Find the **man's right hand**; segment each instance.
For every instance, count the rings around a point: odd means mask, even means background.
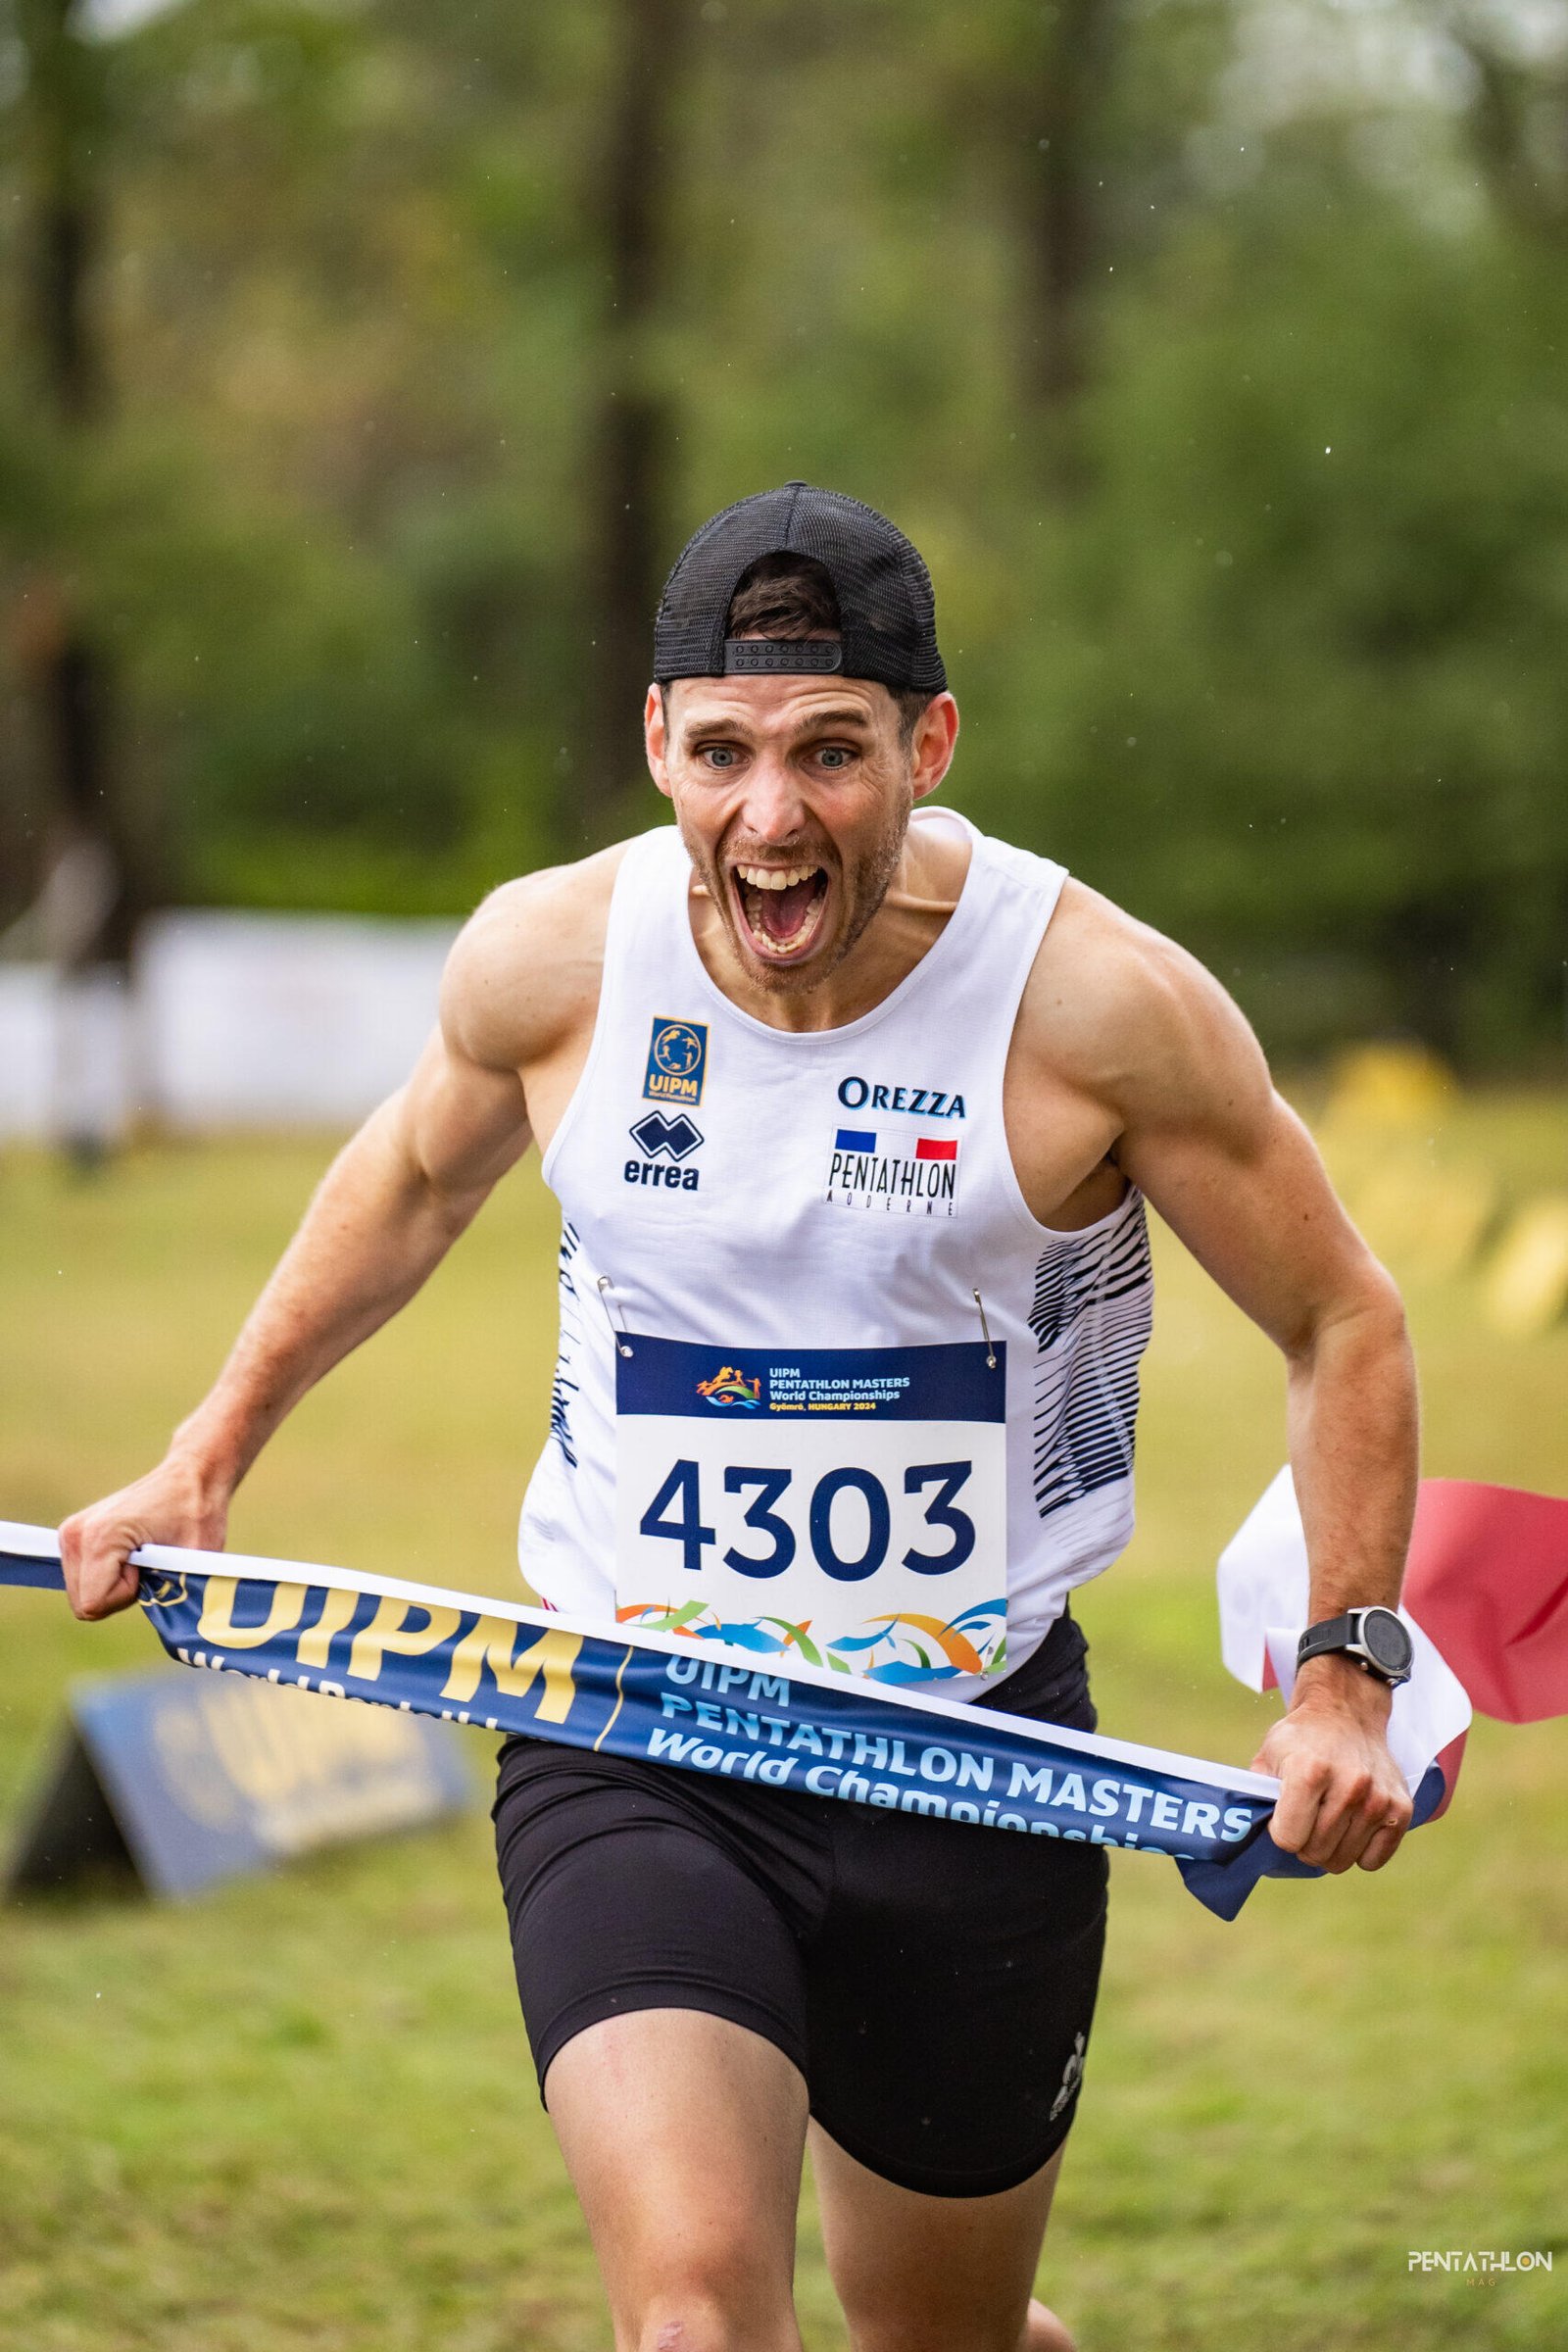
[[[143,1544],[156,1544],[214,1550],[223,1548],[230,1494],[190,1459],[172,1452],[149,1474],[66,1520],[59,1531],[63,1568],[71,1606],[79,1619],[96,1621],[125,1608],[136,1600],[139,1573],[128,1564],[131,1553]]]

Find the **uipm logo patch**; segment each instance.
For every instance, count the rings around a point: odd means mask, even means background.
[[[701,1102],[706,1070],[708,1025],[655,1015],[643,1090],[644,1098],[694,1108]]]

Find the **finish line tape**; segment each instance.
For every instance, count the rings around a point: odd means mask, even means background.
[[[1233,1919],[1260,1876],[1321,1876],[1275,1846],[1267,1831],[1279,1784],[1264,1775],[903,1690],[893,1698],[872,1683],[804,1666],[782,1672],[716,1644],[641,1632],[632,1637],[522,1605],[319,1565],[149,1545],[132,1556],[141,1573],[140,1604],[171,1658],[187,1664],[679,1769],[977,1826],[1160,1853],[1174,1858],[1190,1890],[1213,1912]],[[55,1531],[0,1521],[0,1585],[65,1590]],[[1417,1790],[1415,1821],[1428,1819],[1444,1792],[1435,1770]]]

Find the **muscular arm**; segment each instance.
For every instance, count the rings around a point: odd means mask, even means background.
[[[1219,985],[1183,952],[1096,901],[1078,910],[1092,946],[1093,1042],[1077,1045],[1096,1064],[1091,1082],[1115,1133],[1112,1155],[1222,1288],[1280,1348],[1287,1363],[1289,1447],[1310,1560],[1309,1622],[1397,1598],[1416,1495],[1418,1429],[1415,1377],[1397,1290],[1346,1216],[1305,1128],[1274,1091],[1260,1051],[1241,1014]],[[1284,1784],[1272,1831],[1278,1843],[1331,1869],[1379,1866],[1393,1854],[1409,1817],[1408,1793],[1385,1744],[1390,1691],[1342,1655],[1311,1661],[1298,1677],[1290,1710],[1253,1761]]]
[[[371,1115],[331,1165],[209,1395],[175,1433],[164,1461],[149,1475],[62,1525],[62,1555],[73,1605],[81,1617],[103,1617],[134,1600],[137,1581],[128,1554],[149,1541],[220,1548],[232,1493],[272,1433],[311,1387],[412,1298],[531,1139],[527,1078],[549,1105],[553,1068],[591,1010],[597,972],[595,915],[608,892],[602,860],[508,886],[482,907],[455,946],[443,982],[440,1022],[406,1085]]]

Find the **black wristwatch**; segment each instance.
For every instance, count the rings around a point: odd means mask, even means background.
[[[1414,1648],[1407,1629],[1396,1612],[1380,1605],[1352,1610],[1305,1629],[1298,1642],[1297,1661],[1298,1668],[1313,1657],[1342,1651],[1354,1659],[1368,1673],[1393,1688],[1410,1680]]]

